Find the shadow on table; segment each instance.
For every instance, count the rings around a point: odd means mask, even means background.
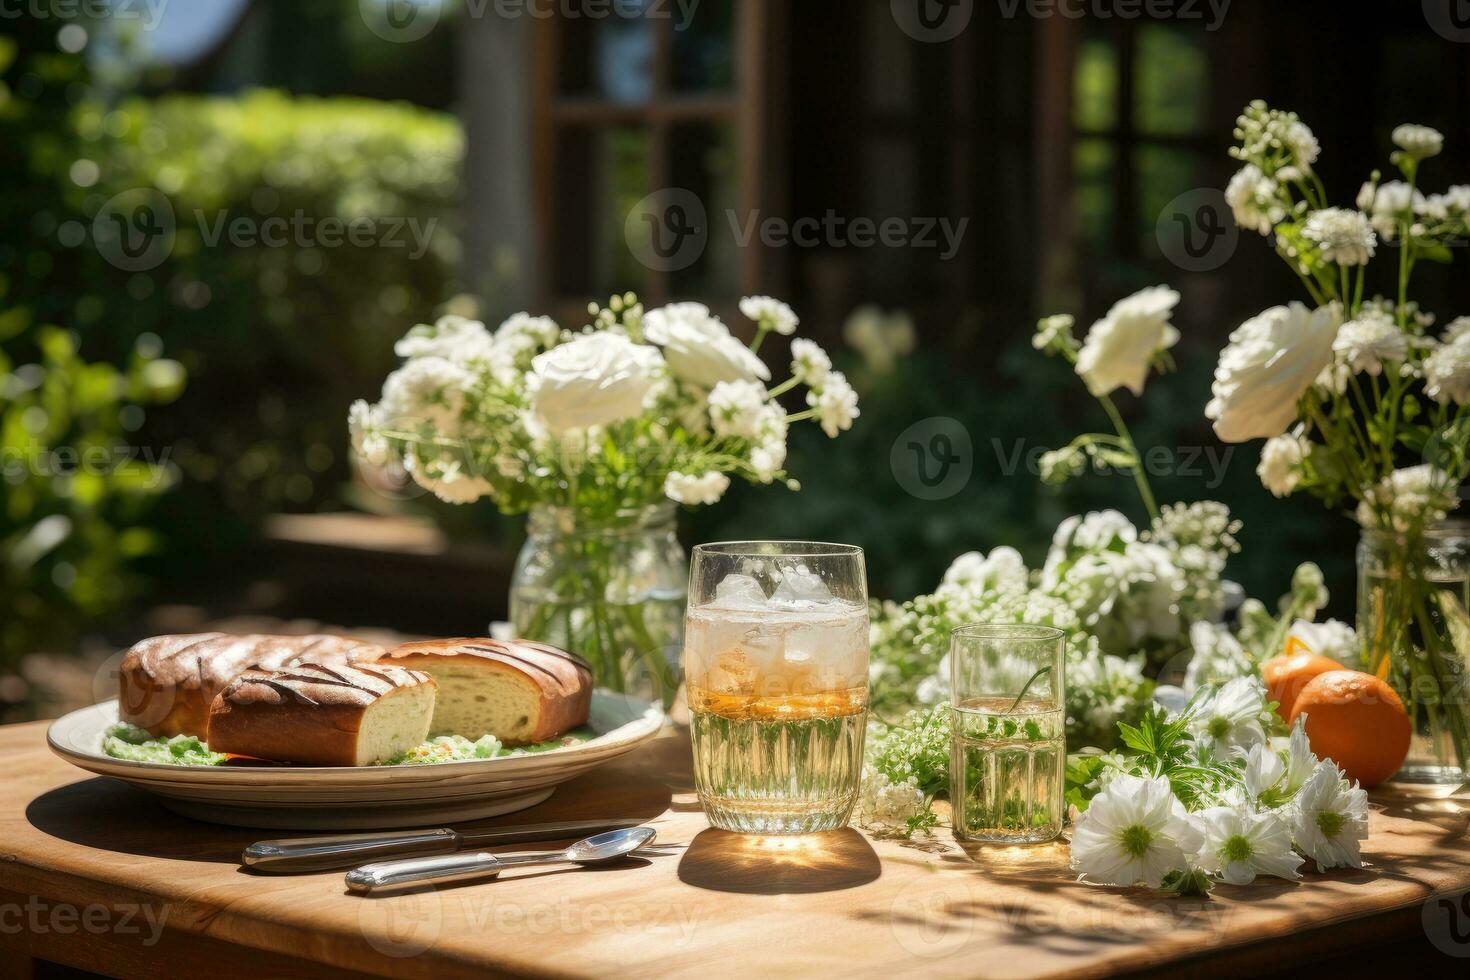
[[[57,787],[33,799],[25,811],[28,822],[43,833],[80,845],[114,852],[211,863],[237,863],[244,847],[270,833],[258,830],[227,828],[193,821],[170,812],[149,794],[112,778],[95,777]]]
[[[697,834],[679,863],[678,876],[683,883],[710,890],[746,894],[795,894],[833,891],[860,886],[877,879],[881,873],[879,858],[867,841],[852,828],[799,836],[755,836],[710,829]]]

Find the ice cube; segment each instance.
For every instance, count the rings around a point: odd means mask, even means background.
[[[779,582],[771,598],[780,602],[826,602],[833,598],[830,591],[819,575],[812,571],[804,563],[784,568]]]
[[[742,650],[736,648],[726,650],[717,655],[707,677],[707,686],[713,691],[729,694],[753,694],[755,676],[749,659]]]
[[[758,580],[752,576],[736,573],[732,573],[724,577],[718,584],[715,591],[715,602],[722,607],[731,608],[757,608],[766,606],[767,598],[765,592]]]

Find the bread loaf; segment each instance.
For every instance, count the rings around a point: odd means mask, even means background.
[[[522,745],[548,740],[587,722],[592,694],[592,674],[589,665],[579,657],[546,644],[524,640],[502,641],[485,638],[461,638],[407,643],[392,650],[382,662],[427,672],[439,685],[431,733],[459,735],[473,740],[490,733],[507,745]]]
[[[435,682],[425,673],[383,665],[337,665],[303,664],[278,670],[249,669],[228,683],[211,706],[209,746],[214,751],[314,766],[361,766],[379,763],[427,739],[435,701]]]
[[[250,667],[273,669],[310,661],[330,665],[379,659],[385,652],[381,647],[344,637],[322,634],[287,636],[255,634],[237,636],[220,633],[160,636],[140,641],[125,654],[120,667],[119,719],[145,729],[158,738],[182,734],[196,736],[207,741],[210,707],[216,696],[229,682]]]

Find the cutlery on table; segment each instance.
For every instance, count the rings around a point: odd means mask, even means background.
[[[614,860],[630,854],[653,840],[657,832],[652,827],[638,826],[595,835],[576,842],[563,850],[540,854],[498,856],[484,852],[406,859],[368,864],[348,872],[345,878],[348,891],[364,894],[420,883],[444,883],[496,876],[506,868],[569,863],[585,866]]]
[[[474,831],[458,831],[448,828],[267,840],[249,845],[242,853],[241,863],[253,871],[274,874],[296,874],[350,868],[374,859],[451,854],[471,846],[493,846],[575,838],[579,836],[635,827],[641,822],[634,819],[571,821],[503,827]]]

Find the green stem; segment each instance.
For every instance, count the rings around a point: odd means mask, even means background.
[[[1134,464],[1132,468],[1134,480],[1151,521],[1157,521],[1160,515],[1155,499],[1144,472],[1143,461],[1127,427],[1111,398],[1107,395],[1101,395],[1097,398],[1107,413],[1124,445],[1124,449],[1134,457]]]

